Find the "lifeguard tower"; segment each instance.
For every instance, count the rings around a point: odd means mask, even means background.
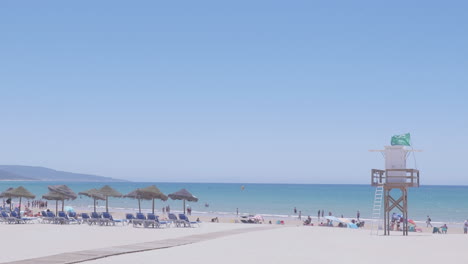
[[[374,199],[373,216],[374,219],[381,219],[380,215],[383,197],[384,227],[384,235],[390,235],[391,212],[398,209],[402,215],[404,220],[402,224],[403,235],[408,235],[408,201],[407,196],[409,187],[419,187],[419,171],[416,169],[411,169],[407,168],[407,158],[411,152],[420,151],[407,148],[406,146],[410,146],[410,135],[406,134],[392,137],[392,146],[385,146],[385,150],[371,150],[371,152],[381,152],[385,159],[385,170],[375,169],[371,169],[371,186],[377,186]],[[400,190],[399,194],[391,191],[396,189]],[[375,217],[377,214],[379,217]]]

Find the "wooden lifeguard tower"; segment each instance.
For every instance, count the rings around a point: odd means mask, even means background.
[[[404,146],[398,145],[394,146],[386,146],[384,150],[371,150],[371,152],[382,152],[385,159],[385,170],[373,169],[371,171],[371,186],[377,187],[374,203],[374,215],[378,209],[380,218],[380,214],[382,198],[383,195],[384,229],[384,235],[390,235],[391,212],[396,209],[400,211],[404,219],[402,228],[403,232],[403,235],[408,235],[408,201],[407,196],[409,187],[419,187],[419,171],[416,169],[408,169],[406,165],[409,152],[419,151],[417,150],[408,149]],[[401,191],[397,194],[391,191],[396,189]]]

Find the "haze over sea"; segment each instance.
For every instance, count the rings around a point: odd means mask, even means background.
[[[163,193],[168,194],[183,188],[187,189],[200,199],[198,203],[189,203],[194,213],[230,214],[234,216],[238,207],[240,213],[271,215],[278,217],[292,217],[294,207],[301,211],[303,216],[316,216],[319,209],[323,209],[325,213],[332,212],[335,216],[355,217],[358,209],[361,213],[361,218],[370,218],[375,188],[368,185],[303,184],[264,184],[214,183],[160,183],[150,182],[88,183],[79,182],[66,184],[77,193],[92,188],[99,188],[106,184],[125,194],[135,189],[155,184]],[[409,193],[409,218],[424,221],[429,214],[434,222],[440,222],[459,223],[468,218],[468,208],[466,204],[468,197],[468,186],[434,186],[426,185],[419,188],[410,188]],[[22,185],[35,194],[37,199],[48,191],[47,185],[64,184],[60,182],[0,182],[0,190]],[[138,206],[136,200],[125,198],[110,198],[109,206],[115,210],[126,210],[131,211]],[[73,201],[67,201],[65,205],[71,205],[77,207],[87,207],[92,210],[93,201],[85,196],[82,196]],[[169,200],[165,202],[156,201],[156,208],[159,214],[163,206],[169,205],[174,212],[182,209],[182,202]],[[142,201],[142,208],[151,209],[151,201]],[[55,205],[54,201],[49,201],[49,208],[54,209]],[[98,205],[101,211],[104,204],[101,200]],[[205,207],[205,203],[209,204],[209,207]],[[16,204],[18,200],[12,200]]]

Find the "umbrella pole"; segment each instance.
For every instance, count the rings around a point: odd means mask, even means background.
[[[94,212],[96,212],[96,199],[94,197]]]
[[[155,200],[153,197],[152,206],[152,212],[154,215],[155,211]]]
[[[64,200],[62,200],[62,211],[64,211]]]
[[[12,201],[10,196],[10,213],[12,210]]]
[[[141,210],[140,199],[138,199],[139,213],[141,213]]]
[[[183,213],[185,214],[186,213],[185,202],[185,198],[183,201]]]
[[[106,212],[110,212],[108,210],[108,196],[106,196]]]
[[[56,215],[58,215],[58,200],[56,200]]]
[[[19,215],[21,211],[21,198],[23,197],[20,197],[19,204]]]

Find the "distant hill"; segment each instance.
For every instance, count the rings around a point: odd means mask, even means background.
[[[0,165],[0,180],[19,180],[42,181],[54,181],[77,182],[122,182],[126,180],[115,179],[108,177],[99,176],[87,174],[74,173],[70,172],[60,171],[42,167],[29,166],[15,165]]]
[[[0,170],[0,181],[5,181],[12,180],[23,181],[23,180],[27,181],[36,180],[31,178],[30,178],[19,175],[8,171],[2,170]]]

